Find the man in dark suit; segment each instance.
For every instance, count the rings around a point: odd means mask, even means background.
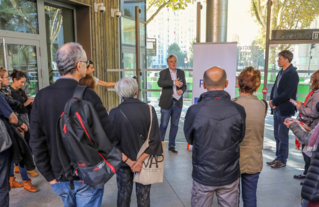
[[[286,50],[279,52],[278,66],[282,68],[277,75],[276,80],[272,88],[270,97],[269,104],[273,111],[274,123],[274,135],[276,142],[276,158],[272,161],[266,163],[273,168],[278,168],[285,167],[288,158],[289,146],[289,128],[285,127],[284,123],[285,119],[294,115],[296,111],[295,107],[291,102],[290,104],[290,99],[296,100],[297,88],[298,90],[299,77],[297,72],[297,68],[293,66],[291,62],[293,58],[293,52]]]
[[[170,55],[167,59],[168,68],[160,72],[160,77],[158,81],[158,86],[162,88],[162,93],[160,99],[159,105],[161,108],[161,121],[160,128],[161,138],[164,142],[167,126],[171,117],[171,125],[169,137],[169,151],[176,153],[178,152],[175,146],[175,141],[178,128],[179,121],[183,105],[183,94],[186,90],[186,84],[184,71],[176,68],[177,64],[177,57],[174,55]]]

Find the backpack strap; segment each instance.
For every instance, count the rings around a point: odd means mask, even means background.
[[[83,96],[84,92],[87,87],[87,86],[80,84],[78,84],[75,89],[73,94],[73,98],[75,98],[81,100],[83,99]]]
[[[56,135],[56,140],[58,155],[59,159],[63,169],[61,172],[60,177],[57,179],[61,179],[62,176],[66,177],[70,183],[69,185],[72,190],[74,189],[74,181],[73,183],[74,170],[71,164],[71,162],[63,144],[60,132],[59,130],[59,126],[57,126]],[[59,121],[56,123],[59,124]],[[59,119],[61,119],[60,117]]]
[[[267,115],[268,107],[268,103],[266,101],[262,99],[263,103],[264,101],[265,107],[265,117]]]

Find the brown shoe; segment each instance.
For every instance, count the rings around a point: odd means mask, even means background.
[[[279,168],[286,167],[286,164],[282,163],[281,161],[277,161],[274,165],[270,166],[273,168]]]
[[[278,160],[274,160],[270,162],[265,162],[269,165],[274,165],[277,161]]]
[[[15,177],[10,177],[10,187],[13,188],[20,188],[24,186],[23,184],[18,182],[18,181],[15,180]]]
[[[19,168],[20,167],[16,166],[14,168],[14,172],[16,173],[20,173]]]
[[[27,171],[28,174],[33,177],[37,177],[38,175],[38,173],[34,170],[30,171]]]
[[[36,192],[39,190],[37,188],[32,185],[31,180],[31,179],[28,181],[23,181],[24,189],[30,192]]]

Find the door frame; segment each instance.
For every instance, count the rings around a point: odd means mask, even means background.
[[[18,45],[22,45],[35,46],[36,48],[36,53],[37,59],[36,57],[37,63],[37,67],[38,83],[38,87],[39,91],[42,87],[43,89],[43,71],[42,67],[41,56],[40,41],[38,40],[32,40],[16,38],[4,37],[0,36],[0,39],[4,39],[5,45],[9,44]],[[7,46],[5,46],[4,49],[4,56],[6,63],[5,62],[6,67],[8,67],[8,63],[7,50]]]
[[[30,42],[37,41],[38,43],[37,51],[37,55],[40,54],[41,59],[38,59],[38,69],[41,64],[41,70],[39,73],[38,71],[39,90],[45,87],[50,85],[49,80],[48,56],[47,47],[47,41],[45,21],[45,5],[61,7],[72,9],[73,11],[75,42],[77,42],[77,29],[76,9],[74,6],[70,5],[64,3],[51,0],[37,0],[37,7],[38,29],[39,33],[37,34],[23,33],[14,31],[0,30],[0,41],[3,37],[5,40],[5,44],[7,44],[7,39],[15,39],[15,44],[17,40],[18,41],[27,42],[29,43],[24,45],[30,45],[29,41]]]

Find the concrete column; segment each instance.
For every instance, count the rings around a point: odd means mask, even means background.
[[[207,0],[207,6],[206,27],[206,42],[226,42],[227,40],[227,25],[228,5],[228,0]]]

